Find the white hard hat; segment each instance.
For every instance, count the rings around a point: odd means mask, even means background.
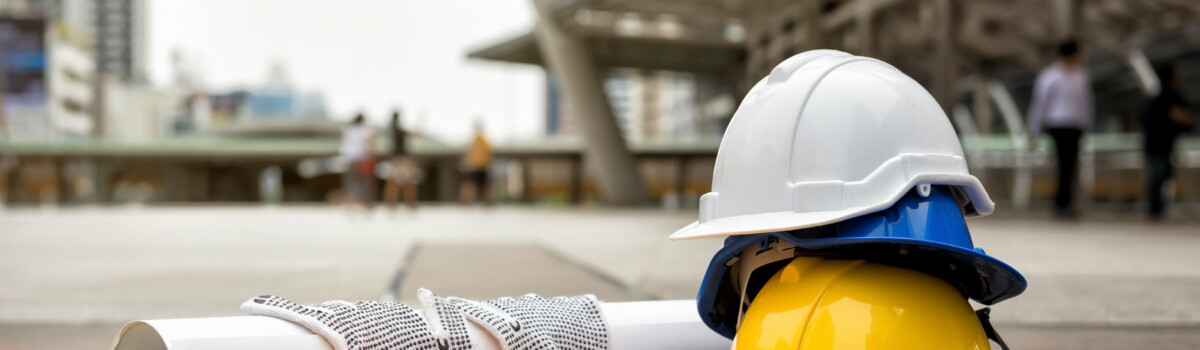
[[[922,86],[892,66],[878,60],[826,49],[803,52],[782,62],[751,89],[732,118],[718,151],[711,191],[700,198],[699,220],[670,235],[673,240],[795,230],[828,224],[886,209],[914,187],[926,194],[931,185],[947,185],[954,190],[964,215],[989,215],[995,206],[978,180],[968,172],[959,140],[942,108]]]

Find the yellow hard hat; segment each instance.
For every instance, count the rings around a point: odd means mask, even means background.
[[[941,279],[916,271],[858,260],[827,259],[815,257],[798,257],[789,263],[772,277],[753,298],[738,327],[734,343],[734,349],[852,349],[856,350],[907,349],[991,349],[987,338],[994,333],[986,319],[986,311],[979,313],[974,311],[962,293]]]

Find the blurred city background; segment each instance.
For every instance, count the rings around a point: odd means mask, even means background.
[[[426,285],[441,294],[483,298],[534,291],[550,294],[594,293],[607,300],[691,298],[719,240],[668,243],[665,236],[694,219],[698,196],[709,191],[715,157],[725,127],[748,90],[780,61],[810,49],[835,49],[885,60],[931,90],[958,131],[969,166],[997,203],[996,216],[969,221],[978,243],[1030,277],[1029,293],[996,307],[995,319],[1024,348],[1200,348],[1200,196],[1200,136],[1183,130],[1169,156],[1175,175],[1164,187],[1165,215],[1148,215],[1150,167],[1143,144],[1147,100],[1174,90],[1186,101],[1200,101],[1200,2],[1192,0],[686,0],[296,1],[0,0],[0,348],[93,348],[106,346],[122,323],[138,319],[239,315],[238,302],[266,292],[306,302],[334,299],[413,299],[415,288]],[[1070,214],[1055,221],[1056,153],[1050,136],[1029,133],[1028,115],[1039,71],[1059,60],[1061,42],[1077,40],[1094,102],[1093,118],[1082,139]],[[1161,67],[1176,67],[1178,85],[1161,79]]]

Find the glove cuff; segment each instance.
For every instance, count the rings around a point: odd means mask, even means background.
[[[585,294],[581,296],[590,300],[591,300],[599,316],[601,324],[603,324],[605,329],[604,338],[606,346],[613,346],[612,337],[613,331],[612,326],[606,314],[600,306],[602,302],[593,294]]]

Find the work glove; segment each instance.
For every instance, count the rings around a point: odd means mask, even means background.
[[[392,302],[360,301],[354,303],[337,300],[311,305],[300,305],[276,296],[267,295],[256,297],[242,304],[241,309],[249,314],[275,317],[296,323],[323,337],[337,350],[406,349],[456,350],[473,348],[473,344],[468,335],[462,314],[446,300],[436,296],[428,290],[422,288],[417,292],[424,311],[424,316],[404,304]]]
[[[518,298],[503,298],[481,302],[450,297],[446,299],[465,314],[468,319],[488,330],[498,340],[503,350],[534,350],[565,349],[598,350],[607,349],[610,342],[608,327],[599,306],[599,301],[591,295],[546,299],[535,294],[528,294]]]

